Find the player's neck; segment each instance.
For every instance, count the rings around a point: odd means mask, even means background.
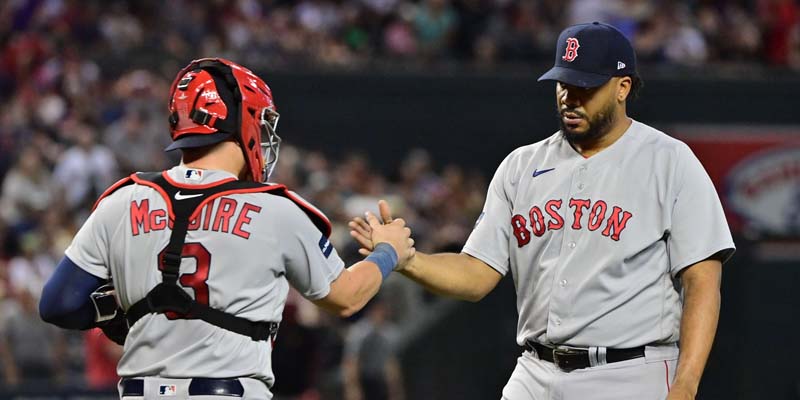
[[[595,140],[572,144],[576,151],[578,151],[583,157],[588,158],[598,153],[612,145],[614,143],[625,133],[632,123],[632,121],[624,112],[623,114],[615,118],[614,122],[606,133],[600,136]]]
[[[230,141],[220,143],[199,155],[190,157],[185,153],[181,164],[190,168],[210,170],[220,170],[228,172],[240,178],[245,165],[244,158],[241,149],[237,143]]]

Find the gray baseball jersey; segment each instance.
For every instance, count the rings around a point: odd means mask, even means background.
[[[198,301],[235,315],[255,321],[280,321],[289,283],[308,299],[320,299],[328,294],[331,282],[343,271],[344,264],[328,240],[297,205],[284,197],[261,193],[226,194],[204,208],[198,220],[190,222],[183,252],[193,254],[182,259],[180,285]],[[166,202],[153,188],[132,184],[121,188],[100,202],[66,251],[68,257],[87,272],[103,279],[112,278],[121,306],[126,310],[162,280],[156,257],[167,245],[171,231],[168,227]],[[217,327],[200,320],[170,319],[164,314],[149,314],[132,326],[117,371],[123,377],[154,376],[178,378],[189,377],[253,377],[271,385],[274,379],[271,367],[271,344],[266,341],[254,341],[249,338]],[[179,185],[203,185],[235,177],[225,171],[197,170],[179,166],[168,171],[169,178]]]
[[[511,271],[515,282],[519,315],[517,342],[521,345],[528,340],[580,347],[597,346],[628,348],[654,343],[672,343],[678,340],[682,307],[675,277],[683,269],[723,250],[725,260],[733,253],[734,245],[717,193],[701,164],[686,145],[649,126],[634,121],[628,130],[612,145],[592,157],[584,158],[558,132],[544,141],[516,149],[501,163],[489,187],[484,210],[463,251],[485,262],[503,275]]]

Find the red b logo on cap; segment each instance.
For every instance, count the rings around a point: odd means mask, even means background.
[[[575,38],[569,38],[566,40],[567,44],[565,53],[562,59],[568,62],[571,62],[578,57],[577,51],[580,46],[578,40]]]

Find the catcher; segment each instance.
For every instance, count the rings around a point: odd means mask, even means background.
[[[180,71],[172,85],[169,102],[169,126],[173,142],[166,150],[182,150],[182,164],[162,172],[133,174],[110,187],[95,204],[93,212],[77,234],[45,288],[39,305],[42,319],[66,329],[86,329],[97,326],[125,349],[117,370],[122,378],[118,386],[121,398],[156,398],[162,396],[220,398],[269,399],[274,377],[270,361],[289,285],[324,309],[346,317],[362,308],[378,291],[382,281],[398,264],[402,264],[415,253],[409,230],[401,219],[385,225],[368,213],[376,252],[347,268],[328,239],[332,226],[322,213],[282,185],[266,183],[278,158],[280,138],[276,133],[278,117],[269,86],[249,70],[226,59],[200,59]]]

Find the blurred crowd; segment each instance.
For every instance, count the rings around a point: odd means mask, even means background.
[[[63,387],[107,389],[117,382],[113,367],[121,349],[94,331],[78,333],[61,331],[40,322],[36,306],[42,287],[100,192],[130,171],[160,170],[179,161],[161,150],[169,143],[164,112],[169,80],[190,59],[210,55],[225,56],[257,70],[298,67],[359,68],[381,65],[423,65],[456,63],[481,66],[520,62],[550,62],[554,40],[563,27],[574,22],[601,20],[612,23],[632,38],[643,63],[694,65],[729,61],[800,68],[800,8],[795,0],[691,1],[604,0],[308,0],[296,1],[220,0],[190,1],[10,0],[0,3],[0,289],[0,389],[59,386]],[[423,149],[411,151],[388,179],[378,173],[364,153],[327,154],[291,147],[292,131],[279,130],[286,141],[273,180],[285,183],[326,212],[334,222],[332,241],[349,264],[359,258],[345,223],[353,216],[374,208],[378,197],[386,198],[413,228],[420,251],[459,251],[482,207],[487,177],[454,165],[436,165]],[[402,399],[396,353],[403,327],[429,298],[402,278],[391,278],[384,289],[391,303],[380,299],[352,321],[342,321],[319,313],[295,293],[289,296],[275,361],[279,398],[311,400],[323,396],[324,388],[345,384],[347,400]],[[365,372],[384,371],[376,377]]]
[[[507,63],[551,61],[554,41],[562,28],[570,24],[598,20],[612,23],[632,39],[643,62],[694,66],[710,63],[744,63],[800,68],[800,12],[797,0],[372,0],[172,0],[103,1],[97,0],[9,0],[0,5],[0,37],[4,43],[1,56],[3,86],[13,86],[15,78],[49,79],[69,69],[88,79],[119,72],[120,65],[145,66],[172,73],[176,66],[199,55],[222,55],[257,69],[317,66],[351,68],[378,65],[423,65],[457,63],[483,66]]]

